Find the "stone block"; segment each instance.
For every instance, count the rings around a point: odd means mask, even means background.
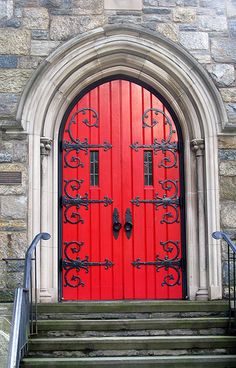
[[[104,9],[115,10],[123,9],[130,10],[141,10],[142,8],[142,0],[104,0]]]
[[[0,93],[0,114],[2,118],[5,117],[14,116],[16,112],[19,99],[19,95],[13,94],[4,93]]]
[[[176,7],[173,11],[173,18],[174,22],[185,23],[191,23],[196,21],[196,11],[195,9],[187,8]]]
[[[221,0],[200,0],[199,2],[199,6],[202,7],[210,8],[215,9],[224,9],[225,7],[225,2]]]
[[[49,32],[46,30],[39,29],[35,29],[33,30],[32,31],[32,39],[41,40],[47,40],[49,36]]]
[[[43,57],[33,56],[23,56],[19,57],[19,62],[18,64],[19,68],[26,69],[34,69],[38,67],[40,63],[43,59]]]
[[[175,42],[179,41],[178,40],[178,34],[179,36],[178,28],[175,24],[163,23],[157,25],[157,31],[158,31],[166,37],[170,39]]]
[[[12,154],[7,152],[1,152],[0,150],[0,163],[8,163],[12,162]]]
[[[0,29],[0,46],[1,54],[12,55],[25,55],[29,54],[30,44],[30,32],[26,30],[4,29]]]
[[[225,102],[236,102],[236,89],[235,87],[233,88],[220,88],[220,92],[223,100]]]
[[[209,47],[209,43],[208,34],[203,32],[180,32],[180,42],[186,49],[191,50],[207,50]]]
[[[23,231],[27,229],[27,220],[18,219],[12,220],[9,219],[5,220],[0,220],[0,231]]]
[[[197,26],[194,24],[179,24],[179,31],[184,32],[196,32],[197,30]]]
[[[104,7],[103,0],[72,0],[71,5],[73,9],[73,13],[77,15],[91,15],[102,14]]]
[[[224,135],[226,136],[219,136],[218,139],[218,147],[222,149],[236,149],[236,136],[232,135],[233,136]]]
[[[193,56],[199,63],[204,64],[209,64],[211,61],[211,57],[208,50],[190,50],[191,55],[193,55]]]
[[[214,80],[218,86],[223,87],[229,86],[233,84],[235,80],[235,73],[234,66],[231,64],[209,64],[211,65],[207,65],[206,67],[211,76]]]
[[[55,48],[59,46],[60,42],[54,41],[46,41],[42,40],[40,41],[32,40],[31,45],[31,52],[30,52],[32,56],[48,56]]]
[[[219,16],[205,15],[201,15],[203,16],[198,16],[198,26],[200,31],[217,32],[227,32],[227,20],[225,16]]]
[[[13,196],[2,196],[1,199],[1,216],[2,218],[13,219],[25,219],[27,214],[27,198],[24,196],[15,196],[11,195]]]
[[[185,6],[189,6],[194,7],[198,6],[198,0],[184,0],[183,5]]]
[[[236,17],[236,5],[235,0],[227,0],[226,3],[226,7],[227,17],[229,18],[233,17]]]
[[[7,257],[12,258],[23,258],[25,254],[25,252],[28,247],[27,233],[25,232],[13,231],[9,232],[0,232],[0,259]]]
[[[146,23],[151,22],[156,23],[156,27],[160,22],[165,23],[170,23],[171,21],[171,14],[152,14],[148,15],[146,14],[144,15],[143,16],[143,25],[146,26]]]
[[[236,179],[236,161],[221,161],[219,167],[219,174],[222,176],[231,177],[235,177]]]
[[[27,29],[47,29],[49,25],[49,17],[48,10],[44,8],[40,7],[36,7],[34,8],[24,8],[23,15],[23,26]]]
[[[0,3],[0,19],[2,18],[6,18],[8,19],[12,17],[13,15],[14,7],[14,3],[13,1],[5,0],[1,0]]]
[[[234,102],[230,103],[225,103],[226,108],[227,112],[227,113],[229,120],[233,121],[236,120],[236,103],[232,103]]]
[[[228,25],[230,37],[236,37],[236,19],[229,19],[228,21]]]
[[[13,162],[27,163],[28,161],[28,147],[27,142],[18,141],[14,141],[13,148]]]
[[[0,92],[5,93],[20,93],[22,92],[24,87],[29,79],[32,73],[32,71],[28,70],[20,69],[22,70],[16,69],[4,69],[0,70]]]
[[[236,175],[235,177],[231,177],[221,176],[220,179],[220,198],[224,200],[236,200]],[[236,227],[236,224],[235,225]]]
[[[212,38],[211,43],[211,49],[212,57],[215,61],[225,63],[229,63],[236,62],[236,43],[229,38]]]
[[[18,57],[14,55],[0,55],[0,68],[16,68],[18,63]]]
[[[236,159],[236,149],[220,149],[218,153],[219,157],[220,160],[225,161],[235,161]]]
[[[167,8],[144,8],[143,11],[144,14],[156,14],[165,15],[169,15],[171,14],[171,10]]]
[[[235,201],[222,201],[221,204],[221,226],[224,228],[235,228],[236,209]]]

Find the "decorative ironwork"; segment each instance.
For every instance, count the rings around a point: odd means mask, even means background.
[[[62,260],[62,267],[65,271],[64,276],[65,287],[70,286],[68,287],[76,288],[80,286],[85,286],[85,284],[82,280],[80,276],[78,276],[78,272],[79,272],[83,269],[87,274],[89,271],[89,267],[99,266],[104,267],[106,271],[113,266],[113,262],[106,259],[102,262],[95,262],[89,261],[89,257],[87,256],[82,260],[78,255],[75,260],[68,255],[68,247],[72,244],[76,244],[76,248],[71,248],[72,253],[79,253],[81,246],[85,243],[81,242],[72,241],[74,242],[66,243],[65,242],[66,246],[64,250],[65,259]]]
[[[112,148],[111,144],[107,142],[105,142],[102,144],[89,144],[87,138],[84,139],[84,141],[80,141],[79,138],[76,140],[73,138],[71,134],[69,134],[72,141],[72,142],[67,141],[63,141],[62,144],[62,148],[65,152],[64,158],[65,166],[65,167],[76,168],[80,167],[84,167],[84,164],[82,163],[80,158],[74,155],[73,155],[69,159],[69,154],[74,151],[77,156],[81,151],[84,151],[86,155],[88,154],[88,150],[93,148],[97,149],[102,148],[106,151]]]
[[[176,251],[172,258],[166,257],[162,258],[157,254],[154,261],[141,262],[141,258],[138,258],[131,264],[139,270],[142,266],[156,266],[156,272],[163,268],[167,271],[171,270],[171,273],[165,276],[164,275],[164,280],[161,285],[163,286],[165,285],[170,286],[180,285],[181,272],[180,272],[182,265],[182,261],[179,257],[180,250],[179,247],[179,242],[170,240],[165,242],[160,242],[164,250],[168,253],[172,253],[172,251]]]
[[[152,118],[151,120],[151,124],[149,125],[146,120],[149,118],[149,113],[153,114],[154,113],[157,117],[159,113],[160,114],[165,118],[165,125],[169,124],[170,132],[169,134],[171,135],[176,132],[173,129],[171,121],[164,111],[156,108],[148,108],[148,109],[144,111],[144,113],[142,117],[142,127],[145,128],[147,127],[152,128],[159,123],[158,122],[156,119]]]
[[[114,201],[106,196],[102,199],[89,199],[87,192],[83,197],[78,193],[73,196],[69,191],[79,190],[84,180],[80,180],[74,179],[68,180],[64,179],[65,184],[64,191],[66,195],[61,198],[61,205],[65,207],[64,216],[64,222],[66,223],[68,222],[72,224],[85,223],[78,211],[80,207],[84,207],[87,211],[90,204],[103,203],[105,207],[112,204]],[[75,210],[71,210],[74,206]]]
[[[71,242],[64,242],[65,247],[64,248],[64,254],[67,259],[71,259],[70,258],[68,255],[69,250],[72,254],[79,253],[79,252],[81,249],[81,248],[84,244],[84,242],[81,242],[73,241]]]
[[[139,144],[137,141],[129,146],[137,152],[140,148],[145,149],[153,149],[155,156],[159,150],[163,153],[163,154],[167,152],[171,154],[173,156],[171,157],[164,157],[161,161],[159,165],[159,167],[170,168],[177,167],[177,156],[178,146],[177,142],[171,142],[162,140],[161,142],[158,142],[157,138],[154,138],[154,140],[153,144]]]
[[[161,223],[165,223],[170,224],[177,222],[178,224],[179,220],[179,213],[178,208],[180,205],[180,199],[177,194],[178,194],[178,187],[177,180],[172,180],[168,179],[163,181],[158,181],[161,185],[163,190],[170,191],[174,189],[174,193],[171,196],[167,197],[165,193],[161,198],[156,192],[154,195],[154,199],[150,200],[140,199],[139,195],[130,201],[130,202],[138,207],[139,207],[141,203],[150,203],[155,205],[155,209],[157,210],[161,205],[165,209],[170,208],[172,209],[171,213],[170,211],[163,214],[162,217]],[[170,183],[169,185],[167,184]]]
[[[119,235],[119,232],[122,226],[119,219],[119,213],[117,208],[115,208],[113,212],[113,235],[115,239],[117,239]]]
[[[98,127],[99,125],[99,120],[98,113],[95,109],[91,108],[82,108],[78,110],[72,115],[72,116],[70,121],[68,125],[68,129],[67,131],[71,136],[71,128],[72,124],[77,124],[76,117],[79,114],[85,115],[88,113],[90,116],[93,120],[90,122],[88,118],[84,118],[82,121],[82,123],[89,127]]]
[[[127,208],[125,214],[125,221],[124,230],[125,228],[127,238],[130,239],[132,232],[133,225],[132,220],[132,214],[130,208]]]

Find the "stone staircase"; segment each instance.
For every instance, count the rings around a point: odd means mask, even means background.
[[[120,301],[116,302],[86,302],[55,304],[39,304],[38,336],[30,339],[28,356],[23,359],[21,366],[25,368],[42,367],[122,367],[199,367],[218,367],[225,368],[236,367],[236,336],[227,336],[227,304],[223,302],[159,301]]]

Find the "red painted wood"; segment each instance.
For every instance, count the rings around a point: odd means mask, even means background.
[[[143,87],[125,80],[115,80],[103,84],[91,90],[75,104],[68,117],[64,129],[62,140],[72,142],[68,130],[72,116],[80,109],[91,108],[97,111],[99,118],[99,127],[88,127],[82,121],[94,122],[93,112],[78,113],[70,129],[75,140],[83,141],[87,138],[89,144],[102,144],[109,141],[113,148],[106,151],[102,148],[92,148],[99,151],[99,186],[90,186],[90,155],[81,150],[78,154],[74,151],[67,155],[70,164],[76,165],[75,156],[81,160],[83,167],[72,168],[65,164],[65,149],[62,153],[61,176],[62,196],[67,197],[68,193],[74,198],[78,195],[83,196],[87,193],[90,200],[103,200],[105,196],[113,200],[112,204],[105,207],[103,203],[90,203],[87,210],[83,205],[79,209],[75,207],[68,209],[69,218],[75,221],[81,216],[83,223],[71,224],[66,218],[66,207],[62,207],[61,235],[62,261],[66,262],[85,260],[100,263],[107,259],[114,264],[106,270],[104,266],[94,265],[88,266],[88,272],[84,269],[77,270],[73,268],[62,269],[62,300],[104,300],[127,299],[179,299],[183,298],[182,275],[181,269],[179,283],[174,286],[169,286],[164,282],[172,283],[176,280],[177,272],[174,268],[161,268],[157,273],[154,265],[142,265],[138,269],[131,263],[138,259],[142,262],[154,262],[157,256],[162,259],[175,257],[176,247],[170,242],[164,250],[162,243],[169,241],[178,242],[179,252],[178,259],[182,258],[181,208],[178,207],[178,222],[168,223],[162,220],[174,219],[175,212],[171,206],[155,208],[153,203],[141,203],[137,206],[129,202],[137,196],[144,200],[153,200],[156,193],[161,197],[174,195],[174,186],[169,182],[165,183],[169,188],[164,188],[160,182],[166,180],[177,181],[178,195],[180,197],[180,177],[179,152],[177,152],[177,163],[174,167],[166,168],[162,163],[171,165],[173,157],[169,151],[153,153],[153,186],[144,186],[144,149],[132,150],[130,145],[136,142],[146,145],[153,144],[155,137],[159,143],[167,139],[170,129],[163,115],[151,112],[146,120],[149,125],[154,118],[158,123],[151,128],[142,126],[142,117],[146,109],[155,108],[165,112],[176,132],[176,127],[168,110],[159,99]],[[115,208],[119,211],[120,221],[124,227],[126,208],[132,211],[133,228],[132,235],[129,240],[122,226],[118,239],[114,238],[112,228],[112,215]],[[65,190],[66,181],[74,179],[83,180],[78,191],[74,182]],[[178,134],[174,132],[169,142],[178,142]],[[72,241],[82,242],[80,248],[74,244],[65,246]],[[167,213],[171,214],[168,218]]]

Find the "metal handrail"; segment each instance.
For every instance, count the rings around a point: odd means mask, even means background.
[[[225,240],[228,245],[228,295],[229,315],[229,329],[230,331],[235,333],[236,331],[236,246],[232,241],[227,234],[221,231],[217,231],[212,233],[212,237],[215,239],[221,239]]]
[[[33,301],[32,294],[32,256],[40,240],[47,240],[51,238],[50,234],[46,233],[38,233],[35,237],[26,252],[25,259],[24,276],[23,287],[20,287],[15,290],[15,294],[13,312],[10,336],[7,365],[7,368],[19,368],[21,359],[22,359],[27,351],[28,341],[28,336],[32,330],[30,327],[30,321],[33,322],[32,305]],[[36,295],[37,282],[35,282],[35,295]],[[35,305],[37,304],[37,299],[35,296]],[[35,277],[37,272],[35,268]],[[36,263],[36,255],[35,258],[35,265]],[[36,320],[36,314],[35,317]]]

